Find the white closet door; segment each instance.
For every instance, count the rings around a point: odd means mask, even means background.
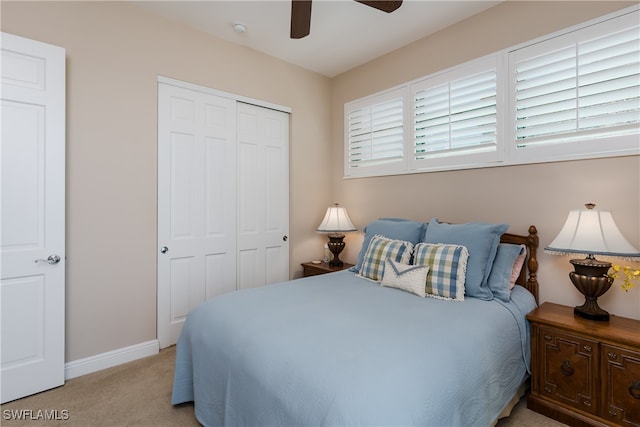
[[[159,82],[158,124],[158,337],[161,348],[174,344],[177,340],[187,314],[199,304],[217,295],[236,289],[236,102],[230,99]]]
[[[1,145],[1,263],[0,299],[1,303],[1,366],[0,395],[2,403],[64,384],[65,256],[65,49],[3,33],[1,37],[2,54]]]
[[[238,276],[239,288],[257,287],[281,281],[288,280],[289,262],[289,132],[289,114],[274,110],[238,102]]]

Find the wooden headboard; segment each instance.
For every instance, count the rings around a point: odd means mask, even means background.
[[[529,235],[517,235],[508,233],[504,233],[501,238],[501,243],[522,244],[527,247],[527,258],[519,277],[516,282],[519,285],[523,286],[534,295],[536,302],[538,302],[538,289],[537,272],[538,268],[537,255],[537,250],[539,243],[539,239],[537,235],[537,228],[533,224],[528,228]]]

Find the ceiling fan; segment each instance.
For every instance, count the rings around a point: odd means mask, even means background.
[[[310,32],[311,11],[312,1],[310,0],[292,0],[291,6],[291,24],[290,37],[293,39],[299,39],[307,36]],[[354,0],[363,4],[388,13],[393,12],[401,6],[402,0],[395,1],[379,0]]]

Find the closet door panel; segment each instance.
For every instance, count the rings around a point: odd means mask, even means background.
[[[288,235],[289,231],[289,114],[244,103],[238,103],[238,132],[239,154],[238,160],[239,182],[239,202],[238,211],[239,225],[238,236],[239,262],[238,269],[241,288],[262,286],[288,279],[289,259]],[[250,256],[242,255],[246,252],[251,252]]]
[[[159,83],[158,88],[158,335],[161,349],[176,342],[188,313],[200,303],[221,293],[236,289],[236,104],[234,100],[169,84]]]

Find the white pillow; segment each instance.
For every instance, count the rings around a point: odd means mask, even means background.
[[[394,261],[388,257],[385,262],[385,267],[383,277],[381,283],[382,286],[397,288],[417,295],[422,297],[426,297],[426,278],[429,270],[429,266],[424,266],[409,265]]]

